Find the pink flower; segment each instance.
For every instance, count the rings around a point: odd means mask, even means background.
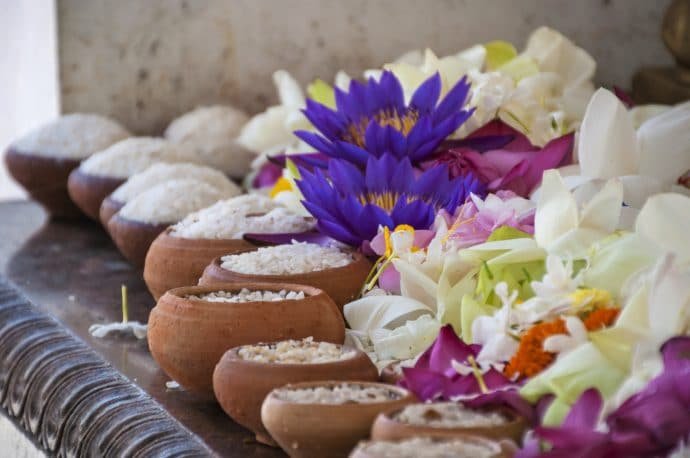
[[[571,164],[574,141],[574,134],[569,134],[553,140],[540,149],[530,144],[525,136],[498,121],[493,121],[463,140],[446,144],[444,149],[434,159],[425,163],[422,167],[430,167],[439,163],[448,165],[452,177],[464,176],[471,172],[488,187],[489,191],[510,190],[523,197],[527,197],[538,185],[545,170]]]
[[[485,242],[492,232],[500,227],[509,226],[526,233],[534,234],[534,222],[535,206],[531,201],[520,197],[511,191],[499,191],[495,194],[489,194],[484,201],[475,195],[471,195],[469,200],[458,209],[454,221],[449,230],[449,240],[453,240],[460,249]]]

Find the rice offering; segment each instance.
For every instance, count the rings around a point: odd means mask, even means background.
[[[230,195],[239,195],[243,191],[221,172],[212,168],[191,163],[157,163],[134,175],[112,193],[110,197],[114,200],[124,204],[140,194],[161,183],[176,179],[193,179],[207,183]]]
[[[356,355],[356,351],[346,348],[341,345],[325,342],[315,342],[311,336],[301,340],[287,340],[275,343],[270,343],[242,346],[238,351],[238,355],[245,360],[261,363],[286,364],[316,364],[336,362],[352,358]]]
[[[468,409],[460,403],[450,402],[444,402],[442,403],[412,404],[407,406],[395,415],[394,419],[399,422],[413,425],[426,426],[437,428],[460,428],[489,427],[498,426],[504,424],[508,421],[505,416],[497,412]]]
[[[305,295],[303,291],[290,291],[286,290],[274,291],[251,291],[247,288],[243,288],[238,292],[218,291],[197,295],[189,295],[185,297],[188,299],[212,302],[243,303],[252,302],[274,302],[286,300],[297,300],[304,299]]]
[[[191,179],[179,179],[165,182],[154,187],[136,197],[122,207],[118,213],[122,218],[152,224],[171,224],[180,220],[190,213],[210,205],[221,199],[226,198],[227,194],[204,182]]]
[[[114,120],[94,114],[75,113],[62,116],[51,122],[31,131],[10,145],[11,149],[19,153],[50,157],[82,159],[102,150],[115,143],[130,136],[129,132]]]
[[[172,142],[179,144],[196,152],[201,162],[218,169],[234,177],[242,177],[248,172],[249,165],[256,156],[234,141],[249,118],[243,111],[229,106],[216,105],[199,107],[175,119],[168,127],[165,132],[165,137]]]
[[[372,458],[491,458],[500,454],[500,447],[493,443],[469,439],[440,440],[429,438],[412,438],[397,442],[389,441],[374,441],[361,443],[355,450],[363,453]]]
[[[267,197],[256,194],[249,194],[218,202],[211,206],[189,215],[183,220],[174,226],[171,235],[176,237],[192,239],[240,239],[247,233],[295,233],[307,231],[313,228],[314,224],[312,219],[301,216],[283,207]]]
[[[352,255],[335,247],[326,247],[311,243],[293,241],[292,244],[279,245],[260,248],[254,251],[221,257],[221,268],[243,274],[276,275],[284,275],[299,274],[346,266],[353,261]]]
[[[290,402],[302,404],[340,404],[363,403],[380,403],[400,399],[402,395],[399,390],[380,386],[359,384],[360,383],[343,383],[336,385],[311,387],[309,388],[281,388],[273,391],[273,396],[280,400]]]
[[[96,153],[80,165],[80,170],[87,174],[120,178],[127,178],[146,169],[155,163],[164,162],[172,163],[179,162],[199,162],[193,151],[160,138],[150,137],[132,137],[114,144],[103,150]]]

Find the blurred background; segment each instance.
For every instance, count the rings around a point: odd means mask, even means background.
[[[255,113],[276,99],[271,77],[274,70],[285,67],[304,84],[318,76],[329,82],[340,68],[357,77],[365,68],[378,67],[409,50],[429,47],[439,55],[454,53],[473,44],[499,39],[511,41],[521,50],[530,32],[543,24],[555,28],[589,52],[598,63],[596,83],[628,88],[634,71],[643,66],[671,64],[672,59],[660,39],[661,20],[670,0],[347,0],[0,0],[0,45],[0,148],[4,149],[15,138],[61,112],[90,111],[113,116],[135,133],[160,133],[171,119],[198,105],[225,101]],[[23,195],[8,177],[3,165],[0,169],[0,200]]]

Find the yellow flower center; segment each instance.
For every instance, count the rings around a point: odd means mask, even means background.
[[[402,115],[391,109],[381,111],[375,115],[373,119],[382,127],[391,126],[405,136],[407,136],[419,119],[418,113],[413,110],[408,110]],[[365,147],[365,135],[366,129],[370,121],[369,117],[362,117],[358,123],[352,123],[347,127],[346,132],[343,136],[343,139],[360,147]]]
[[[359,196],[359,202],[365,205],[370,203],[380,207],[388,212],[392,211],[399,197],[397,193],[388,192],[380,193],[370,192]]]

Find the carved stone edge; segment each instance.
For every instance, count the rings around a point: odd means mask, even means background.
[[[127,379],[82,341],[52,317],[39,311],[6,279],[0,276],[0,405],[5,415],[22,428],[49,456],[66,457],[99,456],[135,457],[171,456],[180,457],[206,457],[215,455],[202,441],[171,416],[146,393]]]

